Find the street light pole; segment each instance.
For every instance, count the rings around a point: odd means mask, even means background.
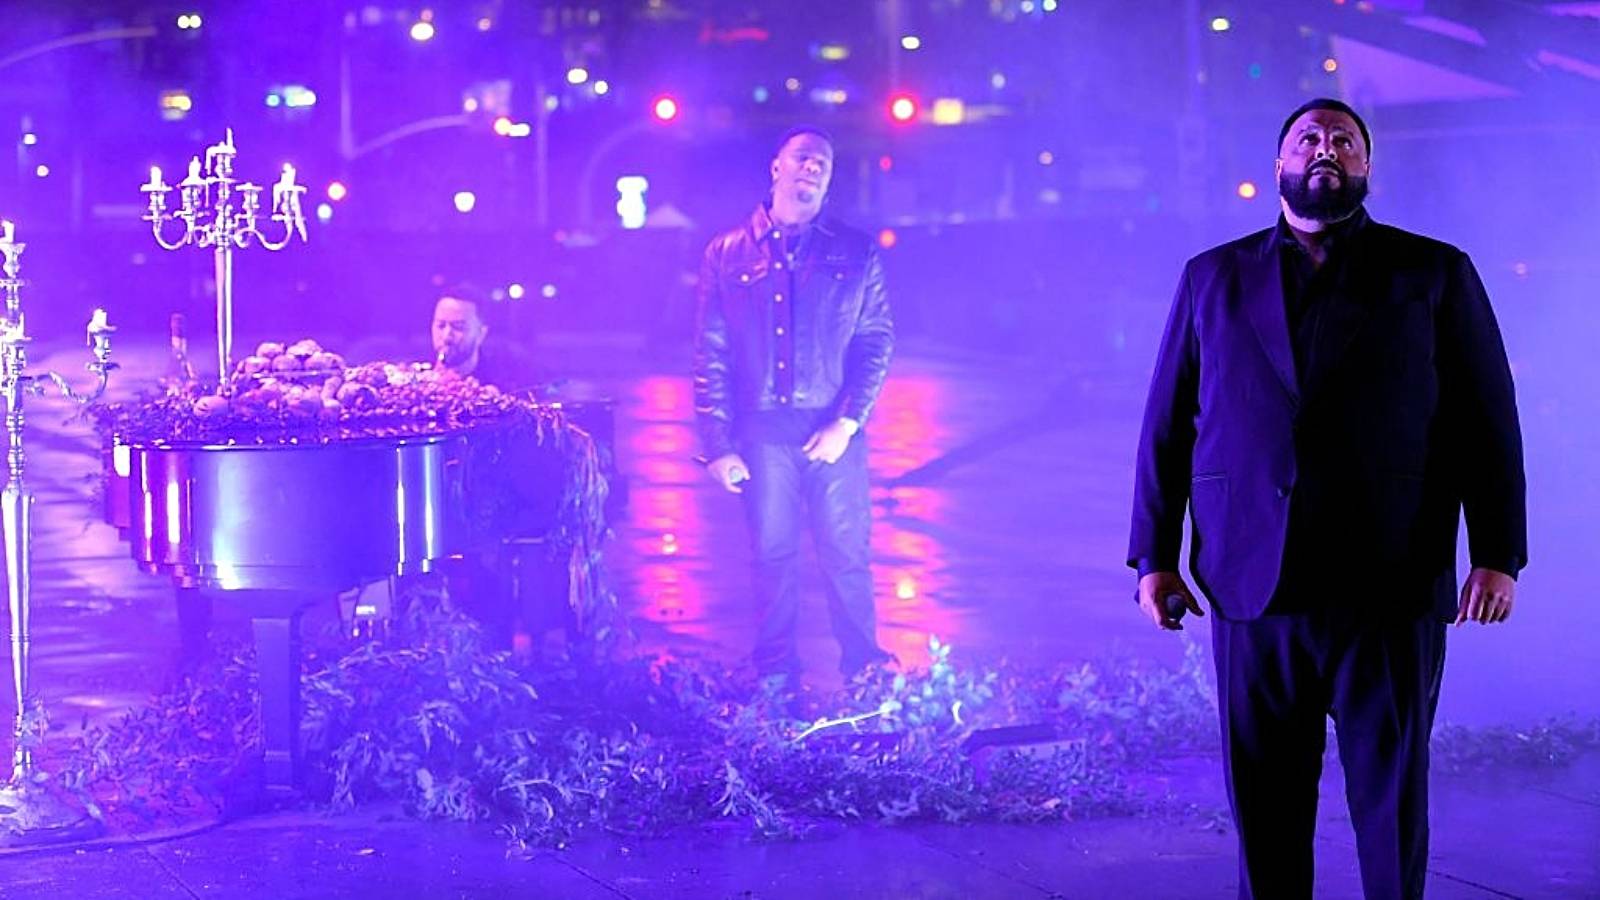
[[[14,64],[57,50],[90,43],[155,37],[157,30],[154,26],[140,26],[129,28],[105,29],[75,34],[28,46],[0,59],[0,71]]]
[[[535,223],[541,231],[548,229],[550,217],[549,172],[549,126],[551,114],[547,99],[550,95],[541,78],[536,85],[535,152]]]

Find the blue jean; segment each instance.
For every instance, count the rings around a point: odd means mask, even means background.
[[[754,659],[759,672],[798,675],[800,667],[796,636],[800,599],[800,555],[803,529],[809,528],[818,550],[833,631],[841,649],[841,670],[848,674],[888,657],[876,642],[872,575],[869,566],[871,513],[865,438],[858,435],[835,464],[809,461],[796,445],[747,441],[739,449],[752,474],[742,493],[753,548],[755,591],[760,613]]]

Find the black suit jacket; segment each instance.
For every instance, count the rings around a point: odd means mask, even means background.
[[[1185,506],[1191,516],[1191,568],[1198,586],[1225,619],[1255,619],[1274,601],[1373,604],[1385,609],[1453,618],[1456,610],[1455,547],[1461,511],[1465,508],[1472,564],[1514,575],[1526,564],[1525,487],[1520,432],[1509,365],[1485,290],[1468,256],[1453,246],[1371,221],[1348,239],[1342,288],[1321,313],[1309,372],[1297,373],[1286,320],[1279,251],[1271,228],[1207,251],[1189,261],[1181,278],[1152,379],[1139,446],[1129,564],[1146,571],[1177,571]]]

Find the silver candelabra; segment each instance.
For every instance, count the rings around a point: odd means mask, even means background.
[[[249,182],[239,183],[234,177],[235,149],[232,130],[228,129],[225,141],[207,148],[203,163],[198,155],[189,161],[187,177],[176,186],[180,192],[180,208],[175,212],[166,212],[167,196],[174,187],[163,183],[160,167],[152,167],[150,181],[140,189],[148,195],[148,213],[141,218],[151,223],[153,236],[163,249],[174,250],[187,246],[213,249],[217,298],[217,350],[219,387],[225,392],[233,366],[232,267],[234,249],[248,247],[252,241],[273,252],[285,248],[296,235],[304,243],[306,230],[301,198],[307,188],[296,183],[294,166],[286,164],[273,188],[269,220],[282,226],[282,237],[274,241],[258,227],[262,187]],[[183,224],[183,233],[171,242],[164,235],[166,223],[176,220]]]
[[[74,839],[90,834],[99,827],[80,805],[60,794],[34,765],[33,750],[43,718],[29,706],[33,699],[30,681],[31,625],[31,509],[34,497],[25,480],[24,403],[28,395],[42,395],[52,388],[81,406],[93,402],[105,392],[109,374],[118,365],[110,361],[113,327],[108,324],[104,310],[96,309],[86,331],[94,359],[85,367],[97,377],[94,387],[84,394],[75,390],[64,376],[54,372],[27,373],[26,347],[30,342],[21,305],[20,257],[26,245],[15,241],[12,222],[0,222],[0,253],[4,257],[0,291],[4,292],[5,314],[0,323],[0,391],[5,401],[5,425],[8,441],[7,470],[9,478],[0,499],[4,527],[14,698],[17,707],[13,767],[9,781],[0,787],[0,846]]]

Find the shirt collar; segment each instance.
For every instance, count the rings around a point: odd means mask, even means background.
[[[758,205],[751,218],[750,226],[754,237],[759,241],[773,240],[781,237],[780,230],[771,217],[769,204],[765,202]],[[799,232],[800,238],[797,245],[813,232],[826,236],[833,236],[835,231],[824,212]]]
[[[1330,249],[1343,244],[1348,241],[1371,221],[1363,205],[1349,217],[1325,228],[1325,241]],[[1284,215],[1280,212],[1275,230],[1274,242],[1278,245],[1289,245],[1299,249],[1303,247],[1288,223]]]

